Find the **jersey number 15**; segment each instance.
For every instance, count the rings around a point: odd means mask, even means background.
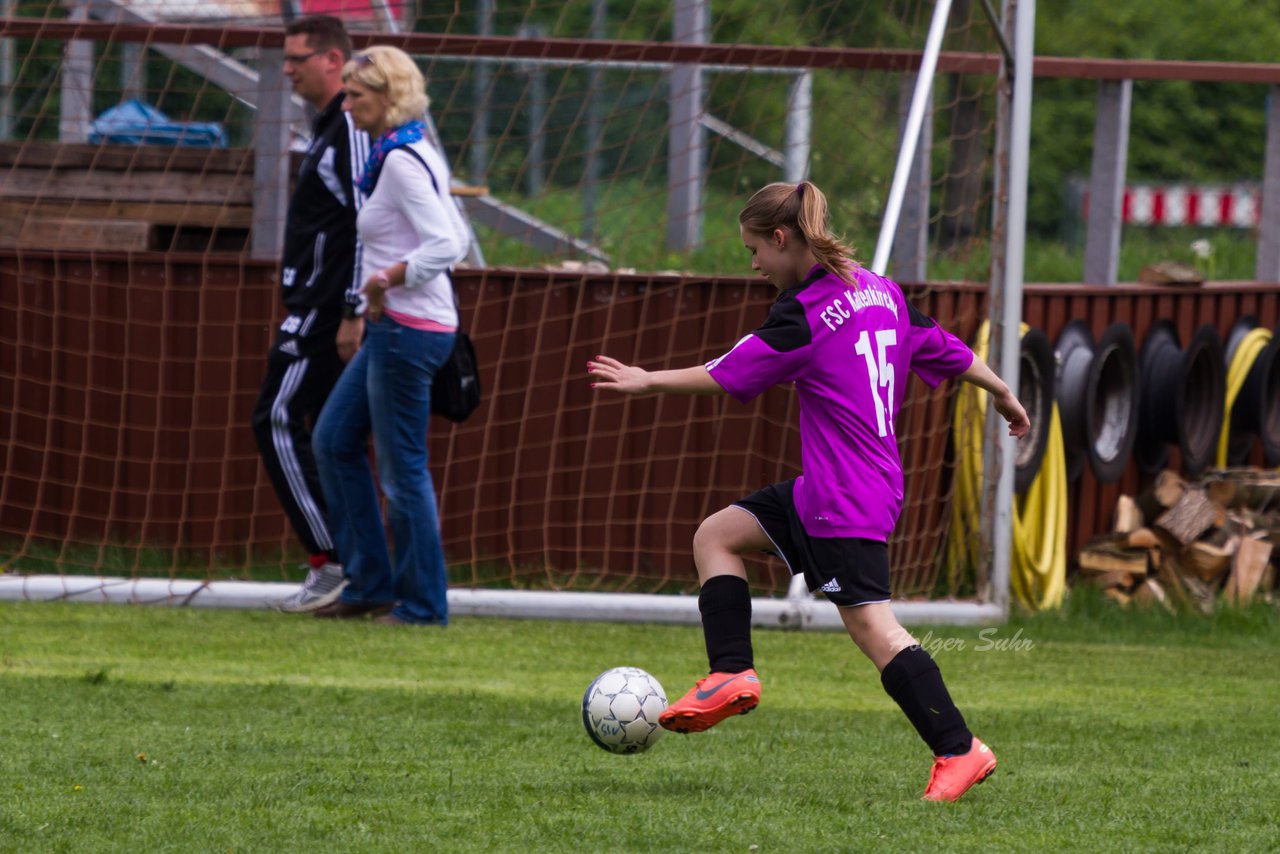
[[[887,357],[888,348],[896,345],[896,332],[893,328],[875,331],[875,346],[874,353],[867,330],[861,331],[855,346],[855,352],[863,357],[867,367],[871,396],[875,404],[878,435],[884,437],[893,431],[894,367]],[[881,389],[885,389],[885,394],[881,396]]]

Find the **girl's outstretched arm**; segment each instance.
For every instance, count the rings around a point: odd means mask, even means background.
[[[587,362],[587,372],[592,376],[592,388],[611,389],[628,395],[642,395],[660,393],[707,394],[724,393],[723,389],[702,365],[675,370],[650,371],[634,366],[630,366],[610,357],[600,355]]]
[[[1006,383],[995,374],[985,361],[975,355],[971,365],[964,373],[960,375],[960,379],[974,384],[990,393],[995,410],[1009,423],[1009,433],[1019,439],[1030,431],[1030,421],[1026,411]]]

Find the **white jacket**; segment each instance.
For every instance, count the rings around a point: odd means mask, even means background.
[[[450,175],[447,163],[431,144],[424,140],[410,144],[430,169],[431,175],[414,155],[397,147],[386,156],[375,188],[361,208],[357,218],[357,229],[362,246],[362,264],[366,280],[377,271],[404,261],[407,265],[405,284],[387,289],[383,306],[390,311],[456,328],[458,323],[454,294],[446,272],[465,258],[469,245],[469,231],[449,193]]]

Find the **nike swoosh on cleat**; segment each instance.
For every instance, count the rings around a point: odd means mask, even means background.
[[[717,685],[713,688],[709,690],[698,689],[695,694],[697,700],[706,700],[713,696],[721,689],[739,678],[737,674]]]

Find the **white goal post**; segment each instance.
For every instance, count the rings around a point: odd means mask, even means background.
[[[0,601],[64,601],[84,603],[153,605],[171,607],[270,609],[297,591],[299,585],[287,583],[145,579],[115,577],[39,575],[0,575]],[[700,625],[697,596],[682,595],[503,590],[454,588],[447,591],[451,617],[462,616]],[[812,598],[806,592],[803,598],[790,596],[785,599],[753,599],[753,626],[786,629],[844,630],[837,608],[829,602]],[[971,602],[898,601],[891,605],[900,621],[907,624],[986,624],[1003,621],[1004,611],[997,605]]]

